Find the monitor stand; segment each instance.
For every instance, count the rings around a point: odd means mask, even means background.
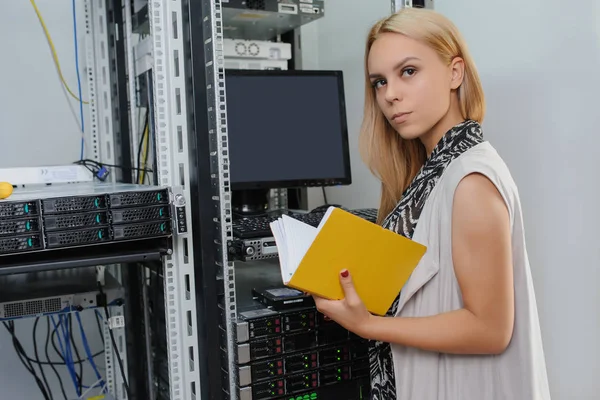
[[[232,190],[232,206],[233,212],[237,214],[237,215],[248,216],[263,214],[268,210],[269,204],[269,189],[254,189],[250,190]]]

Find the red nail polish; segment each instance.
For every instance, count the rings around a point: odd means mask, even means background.
[[[344,270],[341,272],[341,276],[345,278],[346,276],[347,278],[349,274],[348,270]]]

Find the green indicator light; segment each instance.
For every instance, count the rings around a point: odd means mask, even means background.
[[[337,353],[340,353],[342,351],[339,349],[338,348]]]
[[[339,357],[337,357],[337,361],[340,361],[342,359]]]
[[[311,393],[310,395],[310,399],[317,399],[317,393]]]
[[[341,377],[337,377],[337,380],[340,381],[341,381]]]

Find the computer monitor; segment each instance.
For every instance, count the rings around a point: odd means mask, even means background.
[[[226,70],[227,116],[231,189],[235,191],[256,189],[265,191],[272,188],[291,188],[315,186],[347,185],[351,183],[351,173],[342,71],[272,70]]]

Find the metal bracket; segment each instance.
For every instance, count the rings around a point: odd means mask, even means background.
[[[88,144],[87,158],[108,164],[118,164],[116,153],[114,130],[115,123],[114,119],[111,86],[111,75],[109,53],[107,10],[105,1],[84,0],[86,57],[87,64],[86,73],[89,87],[90,133]],[[104,330],[106,381],[108,390],[117,399],[127,399],[127,394],[124,388],[123,381],[120,373],[116,373],[115,368],[119,368],[109,333],[108,321],[104,321]],[[125,348],[125,329],[115,329],[113,333],[125,371],[127,371],[127,353]],[[112,317],[123,317],[123,307],[113,307]],[[120,266],[108,266],[114,271],[113,275],[121,282]],[[114,182],[117,174],[110,174],[110,180]]]
[[[225,328],[227,343],[227,365],[222,366],[228,370],[229,392],[232,399],[236,398],[237,388],[237,375],[235,357],[235,324],[237,320],[237,314],[234,263],[228,259],[228,243],[233,239],[229,165],[229,157],[227,127],[227,115],[225,69],[225,60],[223,47],[224,31],[222,19],[223,10],[222,0],[202,1],[204,40],[204,58],[206,73],[206,89],[209,123],[208,130],[211,149],[211,164],[215,182],[213,186],[217,190],[212,193],[218,209],[218,220],[221,235],[220,242],[214,244],[218,247],[216,262],[222,272],[224,289],[224,309],[226,324]]]
[[[90,140],[86,141],[88,145],[87,158],[109,164],[116,164],[114,148],[112,101],[110,82],[110,70],[108,52],[106,8],[104,1],[85,0],[84,6],[85,16],[86,50],[87,67],[86,72],[89,87],[90,131]],[[111,181],[115,180],[115,174],[111,174]]]
[[[188,232],[189,226],[187,217],[186,204],[186,199],[180,188],[176,189],[172,187],[172,207],[174,224],[177,228],[175,232],[177,234],[183,234]]]
[[[152,38],[153,70],[154,118],[158,181],[160,186],[181,187],[180,194],[185,198],[190,198],[189,187],[189,156],[187,138],[188,126],[186,96],[186,77],[184,73],[183,58],[184,53],[182,4],[181,0],[157,0],[148,2],[148,12]],[[173,254],[164,258],[164,285],[169,365],[170,389],[170,400],[196,399],[200,392],[200,373],[198,365],[198,345],[195,278],[193,236],[189,231],[175,235],[173,239]],[[186,220],[191,222],[191,214],[188,207],[183,212]]]
[[[96,277],[97,281],[101,286],[105,286],[105,277],[106,267],[102,265],[98,265],[100,266],[96,266]]]

